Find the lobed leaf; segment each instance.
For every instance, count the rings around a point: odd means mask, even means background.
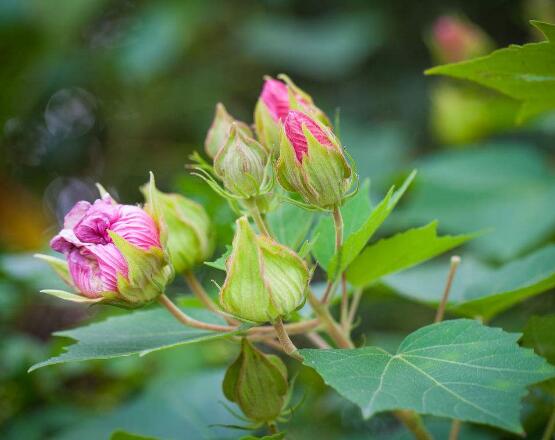
[[[555,377],[555,368],[532,351],[518,346],[519,334],[507,333],[500,329],[487,327],[474,320],[461,319],[443,322],[424,327],[409,335],[401,344],[395,355],[377,347],[366,347],[348,350],[329,349],[331,350],[301,349],[305,364],[315,369],[325,381],[344,397],[358,405],[366,418],[383,411],[402,409],[412,410],[422,414],[428,414],[490,425],[517,433],[523,433],[519,419],[521,398],[526,394],[526,386]]]

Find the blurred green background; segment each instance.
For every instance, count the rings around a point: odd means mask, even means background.
[[[52,332],[118,313],[115,309],[90,309],[45,298],[37,290],[60,285],[45,265],[32,259],[32,252],[44,250],[64,215],[78,199],[95,199],[94,182],[100,182],[122,202],[141,202],[138,189],[152,169],[162,189],[180,191],[205,203],[219,227],[220,248],[230,241],[230,210],[183,168],[190,153],[201,148],[217,102],[223,102],[232,115],[249,123],[265,74],[287,73],[330,115],[340,115],[340,137],[357,161],[360,176],[372,178],[372,195],[379,198],[386,188],[415,167],[420,171],[415,186],[394,218],[386,224],[386,233],[439,218],[442,232],[468,232],[487,228],[490,232],[464,249],[466,254],[494,268],[553,241],[555,226],[555,115],[547,115],[521,127],[513,123],[517,103],[479,88],[423,75],[425,69],[441,61],[433,49],[433,24],[442,15],[455,14],[476,24],[488,35],[490,48],[540,39],[527,23],[532,18],[555,22],[555,5],[551,0],[292,1],[266,1],[0,0],[0,431],[2,439],[101,439],[120,428],[166,438],[238,438],[237,431],[207,425],[236,423],[219,403],[221,370],[238,348],[227,342],[182,348],[138,358],[49,367],[27,375],[27,367],[60,349],[61,341],[49,337]],[[304,370],[300,374],[299,397],[304,392],[308,401],[292,419],[291,438],[402,438],[406,434],[391,416],[379,416],[363,422],[358,410],[327,391],[317,377]],[[363,312],[369,324],[358,328],[359,338],[394,346],[401,335],[431,321],[432,310],[396,298],[378,287],[365,297]],[[554,297],[550,292],[500,316],[494,323],[514,330],[533,313],[555,311]],[[490,430],[466,427],[465,438],[501,438]],[[528,431],[540,430],[543,415],[525,414]],[[430,420],[440,433],[449,428],[443,421]],[[186,292],[179,280],[171,291]],[[201,268],[201,274],[207,281],[212,275]]]

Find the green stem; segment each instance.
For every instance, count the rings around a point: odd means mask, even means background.
[[[433,440],[432,436],[427,430],[423,423],[421,418],[415,413],[411,411],[405,410],[398,410],[393,413],[406,427],[413,435],[417,440]]]
[[[220,310],[217,306],[207,293],[204,288],[193,273],[188,271],[183,274],[184,279],[195,296],[210,310],[219,314]]]
[[[279,431],[276,423],[274,422],[268,422],[268,430],[271,436],[279,433]]]
[[[257,203],[255,199],[249,199],[246,203],[250,214],[258,229],[260,233],[268,237],[272,237],[263,218],[258,207]]]
[[[338,347],[351,349],[355,347],[350,339],[345,335],[340,325],[335,321],[327,307],[319,301],[312,291],[309,291],[308,296],[308,300],[317,316],[325,327],[330,337],[331,337]]]
[[[340,255],[341,249],[343,242],[344,224],[341,212],[339,208],[336,206],[332,212],[332,217],[334,222],[335,236],[335,254],[338,255],[338,266],[339,268],[341,263],[340,259]],[[321,300],[321,304],[328,304],[330,300],[334,293],[335,283],[333,280],[336,276],[330,276],[324,294]],[[348,300],[346,296],[346,287],[344,292],[342,290],[342,314],[344,305]],[[342,283],[342,287],[347,286]]]
[[[461,421],[456,419],[452,421],[452,422],[448,440],[457,440],[458,438],[461,427]]]
[[[237,329],[237,327],[226,326],[208,323],[197,320],[191,317],[184,312],[180,309],[164,294],[159,296],[158,301],[179,321],[185,325],[188,326],[204,330],[216,331],[221,332],[228,332],[233,331]]]
[[[542,435],[542,440],[552,440],[555,432],[555,407],[554,407],[545,429],[543,436]]]
[[[284,352],[291,357],[302,362],[303,360],[302,356],[299,353],[297,348],[291,340],[285,328],[281,317],[278,317],[273,324],[279,341]]]

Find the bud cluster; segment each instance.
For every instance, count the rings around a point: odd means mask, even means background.
[[[216,105],[216,113],[205,142],[206,153],[213,159],[213,174],[215,178],[211,183],[216,188],[216,180],[222,181],[223,189],[219,192],[230,198],[243,201],[246,207],[250,201],[260,205],[261,197],[271,197],[275,176],[283,189],[299,196],[307,208],[327,210],[340,206],[353,182],[353,173],[340,143],[332,130],[330,122],[322,110],[317,107],[310,96],[299,88],[286,75],[280,75],[278,79],[267,77],[256,105],[254,116],[254,132],[244,123],[236,120],[228,114],[222,104]],[[262,211],[268,210],[265,204]]]

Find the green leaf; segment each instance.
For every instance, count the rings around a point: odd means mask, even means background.
[[[531,23],[544,33],[548,40],[543,42],[527,44],[521,46],[513,45],[493,52],[489,55],[467,61],[435,67],[426,71],[427,74],[440,74],[476,82],[482,85],[496,90],[522,102],[518,119],[522,121],[546,111],[555,110],[555,40],[553,36],[555,32],[555,25],[539,22]]]
[[[110,440],[157,440],[157,438],[149,436],[144,436],[123,431],[120,430],[115,432],[111,435]]]
[[[405,180],[399,189],[395,192],[395,187],[392,187],[386,196],[374,209],[360,228],[350,234],[345,233],[344,243],[338,255],[334,255],[329,264],[328,273],[328,277],[334,278],[340,273],[345,270],[364,248],[373,235],[391,213],[417,174],[414,170]]]
[[[476,148],[459,151],[444,152],[428,157],[417,163],[419,178],[406,205],[395,213],[398,227],[416,226],[437,218],[443,230],[452,233],[463,233],[469,231],[487,230],[492,231],[473,241],[468,245],[482,256],[500,261],[510,260],[534,248],[552,234],[555,226],[555,175],[548,165],[550,160],[529,144],[506,143],[502,144],[486,144]]]
[[[104,359],[137,354],[141,356],[163,349],[225,337],[238,332],[223,333],[208,331],[185,326],[179,322],[167,311],[163,309],[144,310],[109,318],[107,320],[70,330],[55,333],[56,336],[68,337],[77,341],[75,344],[65,347],[65,351],[59,355],[34,365],[30,368],[29,372],[48,365],[69,362],[82,361],[96,359]],[[186,309],[187,314],[196,319],[215,324],[225,325],[225,320],[203,309]]]
[[[346,237],[351,235],[362,227],[365,219],[369,216],[372,210],[370,195],[370,180],[366,179],[359,188],[358,193],[346,202],[340,209],[342,214],[344,225],[344,236]],[[322,268],[326,269],[332,259],[335,252],[335,231],[333,221],[330,214],[322,215],[312,235],[316,238],[312,250],[314,256]]]
[[[225,428],[213,424],[231,424],[237,421],[219,402],[224,399],[221,390],[222,372],[205,368],[204,372],[175,377],[158,377],[147,384],[145,391],[134,396],[119,407],[111,408],[101,412],[89,412],[89,417],[78,419],[72,428],[56,435],[56,440],[96,440],[109,438],[115,430],[123,430],[162,439],[194,439],[213,440],[236,439],[237,435]]]
[[[480,262],[469,257],[463,257],[450,292],[448,310],[469,317],[479,317],[488,320],[517,303],[555,287],[555,245],[549,245],[525,257],[507,264],[498,269],[492,269]],[[436,305],[440,300],[449,268],[448,263],[430,263],[383,279],[384,283],[399,294],[421,302]]]
[[[423,227],[409,230],[386,239],[381,240],[365,249],[351,264],[346,274],[349,282],[358,287],[363,287],[370,284],[385,275],[400,271],[423,262],[476,237],[476,234],[437,237],[437,222],[435,221]]]
[[[314,213],[288,203],[284,203],[276,210],[270,212],[267,216],[268,223],[270,228],[278,242],[287,246],[294,250],[298,250],[309,231],[314,218]]]
[[[555,369],[532,351],[518,346],[519,334],[507,333],[500,329],[487,327],[473,320],[453,320],[427,326],[409,335],[402,343],[394,355],[375,346],[349,350],[325,350],[301,349],[305,364],[315,369],[329,385],[336,389],[340,394],[358,405],[366,417],[382,411],[401,409],[413,410],[422,414],[428,414],[491,425],[517,433],[523,433],[519,419],[521,398],[525,395],[527,386],[555,376]]]
[[[543,316],[534,316],[530,318],[523,330],[523,337],[521,342],[523,346],[533,348],[536,353],[544,358],[552,364],[555,364],[555,314]],[[548,389],[551,393],[555,393],[555,380],[549,380],[541,385]]]
[[[41,254],[35,254],[34,257],[47,263],[54,271],[64,282],[70,286],[74,285],[71,275],[69,273],[68,265],[66,261],[49,255]]]
[[[227,259],[231,254],[232,250],[232,248],[230,245],[226,245],[226,249],[224,253],[219,257],[215,260],[210,262],[204,262],[204,264],[210,267],[212,267],[219,270],[226,271],[225,263]]]
[[[281,440],[285,438],[286,432],[281,432],[276,434],[264,436],[262,437],[250,436],[244,436],[239,439],[242,440]]]

